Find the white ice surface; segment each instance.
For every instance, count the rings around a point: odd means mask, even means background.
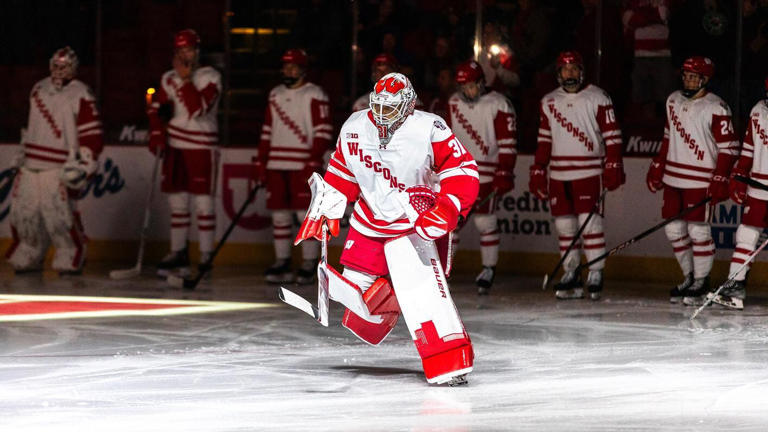
[[[365,345],[340,326],[341,308],[333,302],[330,328],[324,328],[301,312],[279,302],[273,287],[254,285],[254,278],[215,278],[189,298],[274,302],[274,308],[212,314],[0,323],[0,431],[437,431],[505,431],[768,430],[768,310],[762,297],[741,313],[707,309],[694,324],[685,317],[693,310],[667,304],[662,286],[647,290],[643,296],[619,283],[610,284],[604,301],[594,303],[587,300],[558,302],[538,289],[539,279],[501,279],[490,298],[477,299],[470,284],[454,282],[454,296],[474,344],[477,359],[467,387],[454,388],[427,386],[416,351],[402,322],[379,348]],[[117,283],[98,277],[85,277],[72,282],[53,278],[24,282],[24,278],[3,281],[2,292],[27,293],[35,291],[97,295],[184,297],[180,291],[166,290],[154,280]],[[296,290],[310,299],[316,288]]]

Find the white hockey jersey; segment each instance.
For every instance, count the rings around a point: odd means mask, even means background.
[[[749,176],[755,180],[767,186],[768,186],[768,100],[764,99],[755,104],[750,113],[748,125],[744,138],[741,153],[741,159],[747,158],[751,159]],[[747,194],[752,197],[758,199],[768,201],[768,191],[766,191],[749,186],[747,189]]]
[[[308,162],[321,162],[323,155],[330,145],[333,138],[329,103],[328,97],[322,88],[312,83],[306,83],[300,87],[292,89],[282,84],[275,87],[270,92],[259,144],[259,159],[269,170],[303,170]]]
[[[380,145],[377,129],[370,110],[354,112],[344,124],[340,132],[336,149],[329,163],[325,178],[327,182],[346,195],[350,202],[356,201],[350,225],[362,234],[372,237],[392,237],[404,233],[413,227],[395,196],[411,186],[426,185],[457,198],[463,214],[469,211],[476,198],[478,177],[477,164],[441,118],[432,114],[417,110],[399,127],[386,147]]]
[[[449,115],[446,119],[456,136],[472,155],[478,165],[480,184],[491,182],[496,171],[508,171],[510,176],[514,168],[516,157],[517,131],[515,111],[510,102],[502,95],[494,90],[483,95],[475,102],[468,102],[456,92],[448,101]]]
[[[719,155],[727,156],[726,163],[739,154],[739,143],[735,136],[729,106],[719,97],[709,92],[697,99],[689,99],[679,91],[675,91],[668,97],[666,105],[667,121],[664,132],[664,142],[661,149],[667,149],[664,167],[663,184],[684,189],[707,188],[716,171]],[[730,166],[720,168],[725,170],[724,175],[728,174]]]
[[[568,93],[560,87],[544,96],[541,101],[540,110],[540,125],[538,135],[538,145],[536,153],[536,163],[544,165],[550,164],[550,177],[555,180],[568,181],[600,175],[603,170],[603,158],[607,155],[621,155],[622,143],[621,131],[616,120],[611,99],[605,91],[595,85],[588,85],[576,93]],[[606,147],[619,146],[611,149]]]
[[[25,157],[24,167],[35,170],[43,170],[59,168],[69,159],[75,159],[81,147],[88,147],[96,161],[103,147],[102,125],[94,96],[87,85],[78,80],[72,80],[60,90],[56,89],[49,77],[38,82],[33,86],[30,96],[30,108],[27,128],[22,138],[22,144]]]
[[[221,75],[217,70],[208,66],[197,68],[193,73],[191,80],[185,83],[178,75],[175,70],[169,70],[162,76],[161,83],[156,100],[161,104],[171,103],[173,107],[173,115],[167,125],[168,146],[180,149],[212,149],[218,145],[218,131],[217,112],[222,88]]]

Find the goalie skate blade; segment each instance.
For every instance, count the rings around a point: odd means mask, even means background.
[[[306,313],[311,316],[320,323],[325,326],[327,326],[327,319],[325,324],[320,321],[320,315],[319,310],[304,298],[283,287],[278,287],[278,295],[281,300],[287,304],[292,306]]]
[[[140,276],[141,270],[138,268],[132,268],[130,269],[118,270],[114,270],[109,273],[110,278],[116,280],[128,279],[133,278]]]

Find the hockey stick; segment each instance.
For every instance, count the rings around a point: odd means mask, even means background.
[[[166,280],[168,284],[175,287],[192,290],[196,288],[200,281],[210,270],[214,259],[239,221],[248,206],[254,199],[261,186],[258,182],[250,191],[245,201],[233,219],[225,232],[206,262],[200,264],[198,274],[193,278],[186,278],[172,274],[168,275]]]
[[[145,244],[150,221],[151,209],[160,163],[163,158],[162,152],[158,152],[155,156],[151,181],[145,204],[143,223],[141,231],[137,259],[135,266],[129,269],[119,270],[114,270],[109,273],[110,279],[126,279],[140,276],[142,266]]]
[[[327,226],[324,222],[322,228],[321,253],[317,272],[318,282],[318,293],[317,306],[312,305],[309,301],[282,286],[278,287],[278,296],[282,301],[303,311],[313,317],[323,326],[328,327],[329,322],[328,318],[329,314],[329,302],[330,298],[329,293],[328,277],[325,273],[325,267],[327,264],[327,243],[328,239]]]
[[[599,209],[607,193],[607,189],[603,189],[602,193],[594,207],[576,233],[569,246],[563,254],[555,267],[549,274],[545,275],[542,285],[542,290],[546,290],[550,280],[555,276],[560,269],[569,253],[574,246],[578,241],[584,230],[593,216]]]
[[[749,177],[744,176],[740,175],[734,175],[734,179],[740,182],[747,184],[747,185],[764,191],[768,191],[768,185],[763,184]]]
[[[578,273],[583,269],[603,260],[610,256],[614,255],[620,251],[676,220],[682,218],[710,201],[712,197],[707,197],[693,206],[687,208],[683,210],[676,215],[662,221],[656,225],[620,244],[599,256],[584,264],[579,264],[575,270]]]
[[[744,263],[741,264],[738,269],[737,269],[730,274],[728,280],[721,284],[715,292],[708,295],[703,305],[694,312],[690,318],[692,321],[704,309],[711,304],[711,303],[719,294],[723,289],[726,286],[750,263],[768,244],[768,238],[762,242],[758,249],[748,256]]]

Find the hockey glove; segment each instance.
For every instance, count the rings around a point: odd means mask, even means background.
[[[653,160],[649,168],[646,179],[647,186],[649,190],[653,193],[655,193],[663,188],[663,181],[664,165],[660,162]]]
[[[602,179],[604,187],[610,191],[616,190],[618,188],[626,182],[626,176],[621,162],[607,162],[605,165]]]
[[[329,236],[338,236],[339,232],[339,224],[340,220],[343,216],[347,202],[346,196],[329,184],[325,182],[319,174],[315,173],[310,177],[308,182],[312,193],[311,203],[304,220],[293,245],[297,245],[302,241],[313,237],[322,241],[322,230],[323,224],[327,224]]]
[[[459,214],[459,209],[452,199],[447,195],[441,194],[437,194],[433,206],[419,215],[415,222],[415,229],[417,234],[426,240],[436,240],[454,230],[458,224]]]
[[[713,203],[717,203],[723,201],[727,199],[729,195],[729,185],[728,178],[724,176],[720,175],[714,175],[711,181],[707,192],[707,196],[711,197]]]
[[[544,166],[536,164],[532,164],[530,168],[529,191],[541,200],[546,200],[548,197],[548,188],[546,170]]]
[[[492,185],[493,189],[496,193],[496,197],[500,197],[510,191],[514,188],[514,174],[509,171],[497,171],[494,176]]]
[[[731,199],[738,204],[743,204],[746,198],[747,188],[747,184],[743,182],[739,181],[732,177],[729,183],[729,191]],[[733,175],[745,175],[734,171]]]
[[[267,181],[267,176],[266,163],[257,160],[254,164],[254,171],[255,181],[259,184],[266,185]]]

